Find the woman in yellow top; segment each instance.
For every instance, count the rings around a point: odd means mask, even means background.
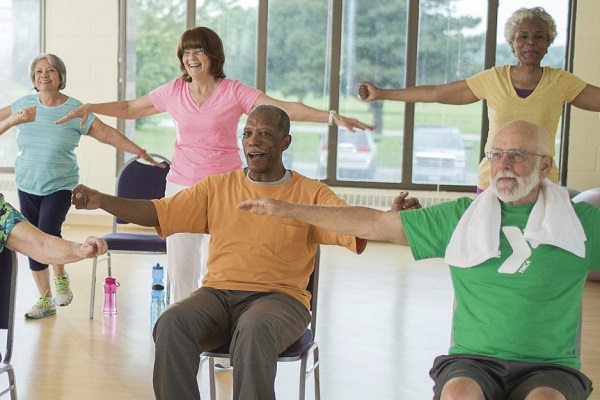
[[[364,101],[385,100],[393,100],[413,103],[420,102],[434,102],[457,105],[468,104],[485,99],[487,103],[490,126],[485,150],[488,150],[496,132],[505,124],[513,120],[525,120],[539,125],[545,128],[554,144],[559,119],[565,102],[584,110],[600,112],[600,88],[589,84],[572,74],[563,70],[540,65],[542,60],[557,34],[554,19],[541,7],[517,9],[506,21],[504,33],[505,38],[517,60],[517,64],[490,68],[467,79],[440,85],[417,86],[404,89],[380,89],[369,82],[360,82],[359,95]],[[489,185],[489,161],[484,157],[479,166],[478,191],[485,190]],[[558,170],[555,163],[548,178],[558,183]],[[554,155],[554,147],[550,147],[549,154]]]

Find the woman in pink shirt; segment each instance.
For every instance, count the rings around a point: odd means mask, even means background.
[[[167,111],[175,122],[177,133],[171,167],[167,180],[165,196],[170,196],[196,183],[205,177],[241,168],[237,142],[237,126],[242,115],[247,114],[255,107],[265,104],[274,105],[284,110],[292,120],[335,124],[350,129],[373,129],[373,127],[352,118],[345,117],[334,112],[318,110],[297,102],[286,102],[275,99],[254,88],[235,80],[227,79],[223,69],[225,58],[222,40],[211,28],[197,27],[186,30],[178,41],[177,52],[182,76],[136,99],[97,104],[84,104],[56,122],[61,123],[76,118],[82,118],[83,125],[90,112],[125,119],[136,119]],[[167,238],[168,261],[167,268],[175,301],[185,297],[199,286],[199,282],[207,255],[208,238],[201,234],[176,234]]]

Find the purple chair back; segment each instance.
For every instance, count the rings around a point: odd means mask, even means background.
[[[152,154],[153,158],[160,160],[162,159],[166,168],[162,169],[142,162],[136,159],[129,160],[121,169],[117,177],[115,194],[119,197],[134,199],[158,199],[164,197],[166,182],[166,177],[170,168],[170,163],[158,155]],[[127,224],[128,222],[121,219],[117,218],[115,223],[122,224]]]

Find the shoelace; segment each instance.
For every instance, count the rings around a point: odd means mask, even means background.
[[[67,293],[68,291],[68,287],[69,283],[68,278],[67,276],[58,276],[54,278],[55,280],[55,284],[57,291],[58,294],[62,295]]]
[[[33,308],[41,309],[44,308],[50,308],[52,305],[52,299],[48,299],[46,296],[48,291],[47,290],[42,293],[42,294],[38,301],[34,306]]]

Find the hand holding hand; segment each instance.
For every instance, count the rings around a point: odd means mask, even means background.
[[[92,189],[80,184],[73,189],[71,198],[71,202],[75,207],[77,209],[84,209],[91,210],[100,208],[101,195],[102,195],[99,191]]]
[[[398,196],[394,198],[391,208],[391,211],[403,211],[415,209],[418,209],[422,207],[419,202],[418,198],[406,198],[410,194],[407,192],[401,192]]]
[[[94,236],[88,236],[85,240],[80,246],[81,256],[84,258],[91,258],[96,257],[103,254],[107,252],[108,248],[105,240]]]
[[[85,125],[89,116],[90,112],[91,104],[83,104],[70,112],[63,117],[54,122],[58,125],[76,118],[82,118],[80,125],[82,129]]]

